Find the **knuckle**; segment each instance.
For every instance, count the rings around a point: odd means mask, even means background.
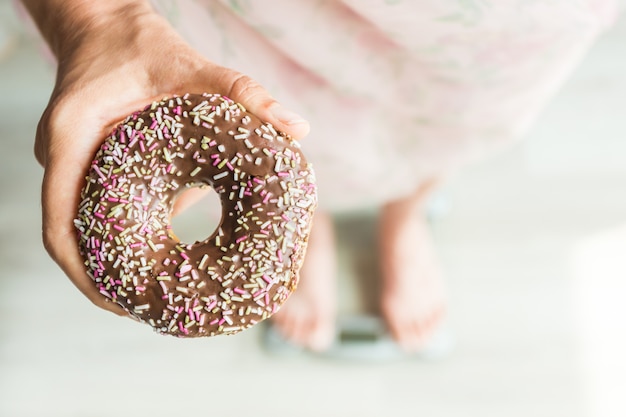
[[[57,247],[58,247],[56,238],[57,234],[53,231],[46,227],[44,227],[42,231],[42,239],[43,245],[46,251],[52,259],[56,262],[58,259],[58,254]]]
[[[66,253],[68,240],[73,238],[71,231],[67,231],[55,221],[51,220],[52,216],[49,209],[46,209],[45,198],[42,201],[43,205],[42,230],[41,234],[43,247],[49,255],[55,262],[61,266],[68,257],[68,254]]]
[[[262,94],[265,90],[257,82],[248,76],[238,73],[232,82],[230,90],[228,93],[229,97],[235,100],[247,99],[251,99],[255,96]]]
[[[58,134],[66,119],[69,115],[67,109],[71,107],[71,98],[62,95],[60,96],[53,96],[50,100],[41,117],[37,125],[35,137],[34,150],[34,154],[37,161],[44,167],[47,162],[50,143]]]

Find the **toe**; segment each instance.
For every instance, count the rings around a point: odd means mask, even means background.
[[[441,308],[435,310],[430,314],[420,323],[419,328],[417,335],[418,341],[416,347],[417,350],[424,348],[432,339],[438,327],[440,326],[443,315],[443,309]]]
[[[309,320],[304,316],[297,316],[299,317],[294,317],[294,319],[291,336],[291,342],[299,346],[307,347],[311,326],[310,320]]]
[[[333,342],[335,337],[334,324],[330,318],[318,318],[312,327],[308,339],[308,345],[311,350],[318,352],[322,352],[329,349]]]

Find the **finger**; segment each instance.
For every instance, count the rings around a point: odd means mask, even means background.
[[[86,117],[66,122],[61,118],[41,125],[38,134],[37,142],[51,144],[41,159],[45,166],[42,188],[42,235],[45,248],[53,259],[82,293],[97,306],[120,315],[128,315],[119,305],[109,302],[98,290],[86,272],[82,257],[79,252],[77,235],[73,222],[78,207],[80,192],[88,166],[94,151],[92,143],[97,147],[97,140],[88,137],[77,140],[71,133],[89,131],[86,127],[94,124],[87,123],[83,126],[75,120],[88,121]],[[93,135],[99,135],[98,131]]]
[[[74,284],[92,303],[101,308],[123,316],[128,314],[118,305],[107,301],[106,297],[99,292],[93,282],[86,273],[82,257],[78,251],[76,231],[73,226],[74,210],[68,209],[78,207],[77,190],[71,185],[72,171],[65,166],[51,163],[46,171],[42,189],[43,225],[43,241],[46,249],[52,258],[61,268]]]
[[[251,78],[235,71],[225,68],[219,67],[216,74],[212,74],[212,80],[217,80],[217,88],[227,96],[233,100],[242,104],[249,111],[263,120],[272,124],[276,129],[285,133],[296,139],[302,139],[309,133],[310,129],[309,122],[296,113],[284,107],[273,98],[261,85]]]

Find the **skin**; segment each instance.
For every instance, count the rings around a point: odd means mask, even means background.
[[[442,321],[446,312],[447,302],[442,273],[435,249],[427,218],[427,205],[432,193],[439,186],[440,180],[431,180],[426,182],[413,193],[405,198],[390,202],[382,208],[379,218],[379,251],[382,282],[381,311],[386,320],[391,334],[405,351],[410,352],[418,351],[426,345]]]

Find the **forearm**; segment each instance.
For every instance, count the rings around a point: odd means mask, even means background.
[[[77,46],[87,31],[112,21],[132,18],[152,11],[149,1],[143,0],[21,0],[53,52],[58,59],[64,56],[66,52]]]

